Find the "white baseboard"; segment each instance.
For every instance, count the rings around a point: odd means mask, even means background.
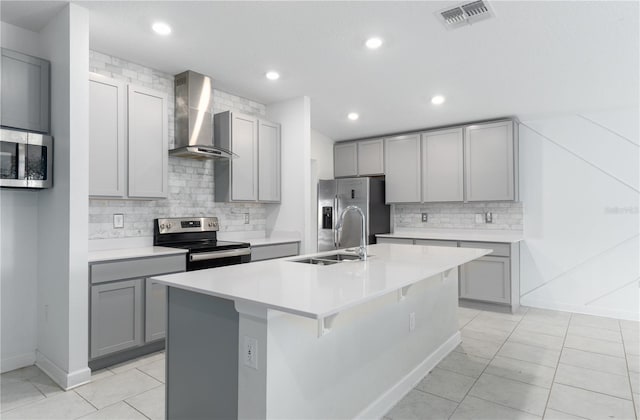
[[[36,352],[34,351],[15,356],[4,358],[0,360],[0,373],[3,373],[35,364],[36,358]]]
[[[461,343],[461,336],[459,331],[458,331],[437,349],[423,360],[422,362],[398,382],[357,415],[356,418],[361,419],[380,419],[408,393],[443,359]]]
[[[559,302],[553,302],[525,297],[521,299],[520,304],[523,306],[577,313],[597,316],[613,318],[625,320],[640,321],[640,313],[636,312],[631,312],[611,310],[605,308],[580,305],[567,304]]]
[[[40,352],[36,352],[36,365],[64,390],[69,390],[84,384],[90,382],[91,378],[91,372],[88,367],[69,373],[59,367]]]

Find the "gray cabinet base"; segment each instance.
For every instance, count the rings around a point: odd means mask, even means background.
[[[93,359],[88,362],[88,366],[93,372],[113,365],[132,360],[136,358],[162,350],[165,348],[165,340],[163,339],[142,346]]]

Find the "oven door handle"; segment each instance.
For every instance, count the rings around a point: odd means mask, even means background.
[[[190,254],[189,259],[192,262],[217,259],[238,256],[251,255],[251,248],[243,248],[237,249],[223,251],[219,251],[199,253]]]

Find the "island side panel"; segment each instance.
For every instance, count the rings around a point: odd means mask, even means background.
[[[287,418],[323,419],[332,418],[380,418],[429,371],[460,342],[457,319],[458,283],[457,270],[453,270],[445,281],[440,274],[412,285],[405,298],[399,301],[395,292],[340,313],[334,321],[331,332],[318,338],[316,322],[289,314],[269,315],[267,331],[267,389],[266,419]],[[411,312],[415,313],[415,329],[411,332],[409,319]],[[241,387],[240,401],[247,400],[249,395],[243,396]]]
[[[238,418],[238,337],[239,321],[237,312],[232,301],[171,287],[168,287],[168,317],[166,365],[166,419],[233,419]]]

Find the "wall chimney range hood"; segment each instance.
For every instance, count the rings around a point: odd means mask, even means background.
[[[191,71],[186,71],[175,76],[175,148],[169,151],[170,155],[180,157],[199,159],[229,159],[237,155],[228,150],[214,145],[213,140],[212,85],[212,81],[210,77]]]

